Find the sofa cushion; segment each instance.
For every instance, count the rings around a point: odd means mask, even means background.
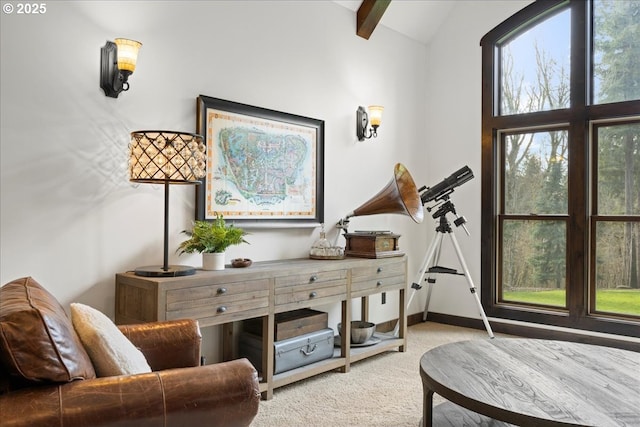
[[[72,322],[92,361],[96,372],[99,377],[127,375],[152,372],[145,357],[117,327],[108,317],[99,311],[84,304],[71,303],[71,316]]]
[[[25,277],[11,282],[0,288],[0,361],[16,387],[30,385],[34,383],[67,382],[80,379],[96,378],[92,363],[63,308],[54,297],[31,277]]]

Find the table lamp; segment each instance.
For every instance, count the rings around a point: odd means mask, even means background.
[[[182,132],[149,130],[131,132],[131,141],[129,147],[129,178],[132,182],[164,184],[164,261],[162,266],[148,266],[136,268],[134,272],[138,276],[157,277],[167,277],[191,275],[195,273],[195,268],[189,266],[175,265],[168,265],[168,226],[169,204],[169,184],[200,184],[200,178],[205,177],[206,159],[206,146],[201,135]]]

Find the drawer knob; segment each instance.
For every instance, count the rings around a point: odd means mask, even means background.
[[[379,281],[375,284],[379,287],[382,286],[383,283],[381,282],[383,281]]]
[[[317,296],[317,292],[316,291],[312,291],[309,295],[310,298],[315,298]]]
[[[316,282],[318,278],[316,277],[318,276],[314,275],[310,277],[310,280],[309,278],[310,283]]]
[[[221,306],[217,308],[217,312],[220,313],[225,313],[227,310],[226,306]]]
[[[227,291],[228,290],[224,287],[222,287],[217,289],[217,294],[225,294]]]
[[[383,268],[382,267],[378,267],[377,269],[377,273],[381,273],[383,270]]]

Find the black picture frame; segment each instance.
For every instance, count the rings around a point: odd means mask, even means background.
[[[197,132],[204,137],[207,148],[207,173],[196,190],[196,220],[213,220],[217,214],[244,227],[316,227],[324,222],[324,121],[316,119],[201,95],[197,99]]]

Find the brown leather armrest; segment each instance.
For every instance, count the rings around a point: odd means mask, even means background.
[[[56,386],[34,387],[6,394],[0,396],[0,409],[3,427],[42,426],[86,427],[117,426],[156,427],[209,426],[230,427],[249,426],[257,413],[260,397],[257,374],[253,366],[244,358],[233,361],[198,367],[169,370],[129,376],[106,377],[89,380],[83,380]]]
[[[192,319],[177,320],[128,325],[118,325],[120,329],[136,347],[140,349],[145,356],[151,368],[155,371],[174,368],[200,366],[201,337],[198,322]]]

